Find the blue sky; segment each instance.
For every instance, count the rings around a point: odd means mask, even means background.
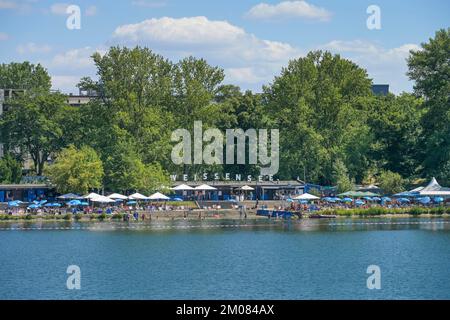
[[[146,46],[174,61],[188,55],[205,58],[212,64],[222,67],[226,73],[226,82],[259,92],[262,85],[270,83],[290,59],[304,56],[308,51],[318,49],[328,50],[353,60],[366,69],[375,83],[389,83],[393,92],[411,91],[412,84],[405,75],[406,69],[405,59],[410,49],[418,49],[420,44],[433,36],[436,30],[449,27],[450,0],[333,0],[279,1],[167,0],[64,1],[16,0],[0,0],[0,63],[29,60],[35,63],[40,62],[50,71],[54,88],[67,92],[76,92],[75,85],[83,75],[95,76],[95,69],[89,56],[96,51],[105,52],[109,45]],[[68,5],[78,5],[81,10],[81,30],[69,30],[65,25],[69,15],[64,11]],[[369,30],[365,24],[369,15],[366,11],[369,5],[378,5],[381,13],[381,30]]]

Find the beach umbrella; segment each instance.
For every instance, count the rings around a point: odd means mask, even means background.
[[[251,191],[255,189],[247,185],[245,185],[241,187],[240,186],[239,190],[247,191]]]
[[[87,195],[82,197],[82,198],[86,199],[90,199],[91,200],[95,198],[100,197],[100,195],[96,193],[91,193]]]
[[[176,186],[172,188],[171,189],[171,190],[180,191],[185,191],[194,190],[194,188],[189,186],[185,184],[181,184],[181,185]]]
[[[57,199],[66,200],[79,199],[83,198],[81,196],[73,193],[67,193],[69,194],[65,194],[57,197]]]
[[[353,199],[348,197],[346,197],[341,200],[344,202],[353,202]]]
[[[409,199],[405,198],[398,198],[397,201],[401,203],[408,203],[411,201]]]
[[[126,200],[129,198],[126,196],[121,194],[115,193],[112,194],[108,196],[107,197],[111,199],[118,200]]]
[[[309,202],[306,200],[299,200],[298,199],[299,203],[303,204],[307,204]]]
[[[139,193],[135,193],[131,195],[130,194],[129,199],[136,200],[148,200],[149,198]]]
[[[203,191],[212,191],[217,190],[217,188],[210,186],[206,184],[202,184],[202,185],[195,187],[194,190]]]
[[[319,197],[312,195],[308,193],[304,193],[304,194],[298,196],[293,199],[298,200],[315,200],[320,199]]]
[[[289,199],[291,198],[285,200],[288,202],[293,202],[293,199]]]
[[[436,203],[441,203],[445,200],[444,199],[443,197],[437,197],[433,198],[433,201]]]
[[[362,200],[356,200],[355,203],[357,205],[363,205],[366,203]]]
[[[335,202],[335,200],[333,198],[329,197],[325,197],[321,199],[322,201],[329,202]]]
[[[388,197],[384,197],[380,200],[382,200],[382,202],[392,202],[392,199]]]
[[[61,204],[57,203],[47,203],[46,202],[45,207],[61,207]]]
[[[81,201],[79,200],[72,200],[67,203],[69,206],[77,206],[81,205]]]
[[[39,205],[43,205],[43,204],[47,203],[47,200],[41,200],[39,203]]]
[[[427,204],[431,202],[431,198],[429,197],[422,197],[424,198],[419,198],[418,201],[423,204]]]
[[[28,206],[28,209],[36,209],[40,208],[40,205],[36,204],[31,204],[33,205]]]
[[[133,200],[131,201],[129,201],[125,204],[129,205],[133,205],[137,204],[137,202]]]
[[[157,192],[153,194],[148,197],[151,200],[170,200],[170,198],[161,193]]]
[[[8,207],[19,207],[19,203],[16,201],[12,201],[8,202]]]
[[[183,201],[183,199],[178,197],[174,197],[176,198],[173,198],[170,200],[175,201]]]
[[[104,196],[100,196],[100,194],[98,197],[92,198],[91,199],[92,202],[103,203],[115,203],[115,200],[109,198]]]
[[[364,197],[362,198],[368,201],[373,201],[373,198],[366,196],[367,197]]]
[[[383,200],[379,197],[372,197],[372,200],[375,201],[380,201]]]
[[[89,206],[89,203],[87,202],[81,202],[81,204],[79,205],[84,206]]]

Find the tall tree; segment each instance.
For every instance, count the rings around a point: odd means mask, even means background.
[[[450,183],[450,68],[450,28],[437,31],[434,37],[427,42],[421,45],[421,50],[416,51],[412,51],[408,61],[409,70],[408,74],[410,78],[415,81],[415,93],[425,98],[424,109],[425,107],[425,114],[422,122],[424,130],[424,145],[422,146],[425,150],[423,163],[424,167],[424,174],[428,176],[433,175],[442,180],[446,183]]]

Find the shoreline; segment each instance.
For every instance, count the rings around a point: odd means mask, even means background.
[[[129,223],[160,221],[211,221],[232,220],[236,221],[255,220],[270,220],[283,221],[294,220],[299,221],[313,219],[358,219],[362,218],[366,219],[389,218],[450,218],[450,208],[446,208],[446,212],[442,213],[432,213],[428,212],[418,213],[412,213],[402,212],[382,214],[366,214],[362,212],[355,213],[350,210],[344,214],[338,214],[331,217],[309,217],[309,215],[330,215],[330,210],[324,210],[312,213],[303,214],[301,218],[294,214],[288,219],[279,218],[256,215],[256,212],[247,212],[247,217],[241,216],[239,211],[231,210],[214,212],[210,211],[180,211],[144,212],[139,212],[139,220],[134,219],[130,213]],[[68,213],[66,214],[14,215],[0,214],[0,223],[21,222],[53,222],[57,221],[68,222],[124,222],[124,217],[127,213],[103,214],[75,214]],[[144,219],[141,218],[145,215]]]

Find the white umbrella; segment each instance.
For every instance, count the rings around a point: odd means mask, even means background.
[[[308,193],[304,193],[304,194],[298,196],[292,199],[297,200],[318,200],[319,198],[319,197],[312,195]]]
[[[99,195],[98,197],[91,198],[92,203],[93,202],[104,203],[111,203],[115,202],[114,200],[104,196]]]
[[[171,188],[171,190],[180,191],[194,190],[194,188],[189,186],[185,184],[180,184],[182,185],[179,185],[175,187]]]
[[[125,200],[129,198],[127,196],[116,193],[114,193],[110,195],[109,194],[108,198],[113,199],[118,199]]]
[[[161,193],[158,192],[153,194],[148,197],[151,200],[170,200],[170,198]]]
[[[98,197],[100,197],[102,196],[96,193],[91,193],[85,196],[82,197],[85,199],[91,199],[91,200]]]
[[[238,189],[245,191],[251,191],[255,189],[247,185],[245,185],[241,187]]]
[[[196,190],[205,191],[209,191],[218,190],[214,187],[210,186],[206,184],[203,184],[194,188]]]
[[[130,199],[139,200],[148,200],[149,198],[139,193],[135,193],[129,196]]]

